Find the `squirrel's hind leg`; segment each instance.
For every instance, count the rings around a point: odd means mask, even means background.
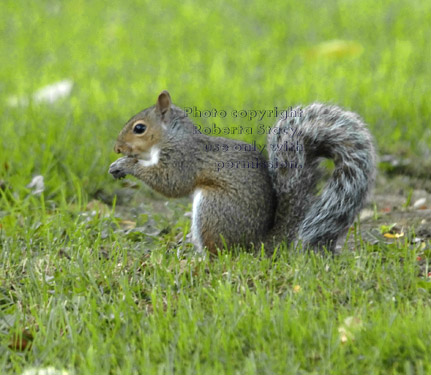
[[[192,223],[191,228],[192,240],[198,253],[203,253],[205,249],[211,253],[216,255],[218,249],[223,249],[224,245],[230,246],[236,243],[235,238],[240,244],[238,233],[236,233],[237,228],[230,222],[234,215],[230,215],[229,208],[233,205],[226,201],[226,197],[221,197],[217,192],[213,192],[208,189],[196,189],[193,198]]]

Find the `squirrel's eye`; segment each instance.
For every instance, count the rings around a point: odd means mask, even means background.
[[[134,126],[133,131],[136,134],[140,134],[144,133],[146,129],[146,125],[142,123],[139,123]]]

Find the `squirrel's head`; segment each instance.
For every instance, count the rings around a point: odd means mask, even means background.
[[[143,157],[150,151],[152,147],[158,144],[163,138],[169,124],[172,116],[171,112],[172,104],[170,95],[167,91],[163,91],[158,97],[156,105],[144,110],[133,117],[128,121],[120,133],[114,147],[115,152],[130,156],[134,156],[138,158]]]

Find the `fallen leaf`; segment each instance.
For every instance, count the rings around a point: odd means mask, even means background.
[[[21,374],[24,375],[70,375],[72,374],[68,371],[64,369],[57,369],[53,367],[47,367],[45,368],[30,368],[26,370]]]
[[[87,204],[86,209],[94,214],[98,214],[97,213],[103,216],[109,215],[109,214],[111,210],[107,205],[100,201],[95,199],[93,199]]]
[[[360,318],[351,316],[345,319],[338,329],[340,341],[343,343],[347,343],[349,341],[354,341],[355,339],[355,335],[360,331],[363,329],[363,324]]]
[[[396,223],[392,223],[394,224],[386,225],[381,225],[380,228],[380,232],[383,233],[391,232],[392,230],[396,225]]]
[[[65,79],[43,87],[35,92],[31,97],[32,101],[36,103],[45,103],[52,104],[58,100],[65,97],[69,96],[71,92],[73,86],[73,82],[69,79]],[[30,103],[28,97],[24,96],[19,97],[13,96],[8,99],[8,105],[12,107],[22,106],[26,106]]]
[[[9,344],[8,347],[13,350],[19,351],[23,351],[30,348],[32,344],[33,338],[33,336],[29,330],[25,329],[19,334],[15,334],[13,335]]]
[[[426,204],[425,206],[426,200],[426,198],[421,198],[417,200],[416,200],[413,205],[413,208],[418,209],[426,209]]]
[[[404,236],[404,233],[402,232],[400,233],[396,233],[394,234],[390,233],[386,233],[383,235],[385,238],[396,239]]]
[[[299,285],[295,285],[293,288],[293,292],[296,293],[300,292],[301,290],[301,286]]]
[[[136,222],[127,220],[120,220],[119,223],[122,229],[126,230],[130,230],[136,228]]]
[[[38,195],[42,193],[45,189],[44,181],[44,177],[41,175],[36,175],[38,176],[34,176],[30,183],[26,186],[27,188],[32,189],[31,195]]]
[[[327,58],[338,59],[346,57],[355,57],[361,55],[363,51],[363,46],[359,43],[354,41],[338,40],[332,40],[323,42],[308,50],[307,57],[314,59],[318,59],[323,57]]]
[[[363,209],[360,213],[360,219],[361,221],[369,218],[374,216],[374,211],[369,209]]]

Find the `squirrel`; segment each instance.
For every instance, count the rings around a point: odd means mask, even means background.
[[[267,139],[268,160],[260,152],[245,142],[202,134],[183,110],[173,104],[169,93],[163,90],[158,97],[156,104],[138,113],[129,120],[119,134],[114,148],[115,152],[125,155],[110,165],[109,172],[115,179],[131,175],[143,181],[154,190],[167,197],[181,197],[193,194],[192,223],[191,228],[192,240],[198,252],[207,251],[215,253],[224,246],[264,247],[265,251],[272,252],[281,242],[292,243],[301,242],[304,248],[335,250],[336,241],[346,233],[364,204],[374,183],[376,172],[376,155],[372,137],[359,115],[342,109],[336,106],[314,103],[303,108],[292,108],[302,115],[293,117],[281,116],[269,133]],[[321,192],[317,193],[317,185],[321,177],[319,163],[324,157],[335,161],[332,175]],[[296,147],[282,147],[291,143],[294,131],[296,136]]]

